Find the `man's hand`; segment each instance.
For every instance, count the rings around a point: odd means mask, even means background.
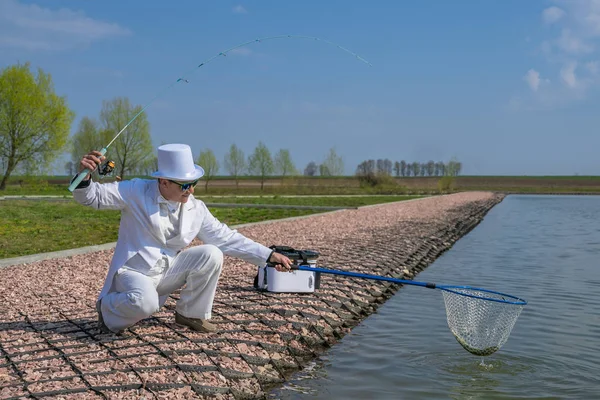
[[[270,257],[268,261],[269,262],[275,264],[275,266],[276,270],[281,272],[284,271],[290,271],[293,263],[293,261],[287,257],[280,253],[274,252],[273,252]]]
[[[80,172],[84,170],[84,169],[88,169],[93,172],[101,163],[106,157],[102,155],[99,151],[92,151],[86,155],[81,159],[80,164]],[[91,173],[84,179],[87,180],[91,177]]]

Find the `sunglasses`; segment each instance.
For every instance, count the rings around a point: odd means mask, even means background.
[[[199,179],[197,180],[192,182],[186,183],[180,183],[176,181],[170,180],[169,181],[176,184],[180,187],[182,191],[185,191],[196,186],[199,181]]]

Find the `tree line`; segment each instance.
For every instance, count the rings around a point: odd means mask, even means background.
[[[392,162],[388,159],[367,160],[360,163],[356,170],[356,176],[379,175],[386,175],[399,177],[438,176],[456,176],[460,174],[462,167],[462,163],[453,158],[447,163],[441,161],[435,162],[431,160],[426,162],[407,162],[404,160]]]
[[[56,95],[50,75],[38,68],[37,75],[31,72],[29,63],[9,66],[0,71],[0,166],[3,176],[0,182],[0,190],[5,189],[9,176],[16,171],[31,173],[40,172],[48,168],[61,154],[68,153],[71,159],[64,165],[66,173],[72,176],[77,172],[80,159],[87,152],[105,147],[127,123],[137,116],[111,145],[106,156],[116,162],[115,174],[121,178],[133,175],[148,175],[157,169],[157,159],[150,132],[150,125],[141,105],[133,105],[126,96],[103,101],[98,116],[83,116],[73,136],[68,137],[76,114],[69,108],[65,97]],[[253,152],[248,156],[235,144],[231,145],[223,160],[224,169],[239,183],[239,177],[248,175],[260,177],[262,190],[266,178],[276,175],[283,178],[302,174],[296,166],[288,149],[280,149],[273,155],[263,142],[259,142]],[[448,163],[430,161],[426,163],[393,162],[386,160],[366,160],[356,168],[356,175],[360,177],[369,174],[405,176],[436,176],[460,173],[461,163],[455,160]],[[309,161],[302,172],[303,176],[344,176],[344,161],[332,147],[321,162]],[[205,171],[205,186],[219,173],[221,165],[211,149],[202,149],[196,161]]]
[[[239,177],[246,175],[259,177],[261,182],[261,189],[263,189],[265,180],[270,176],[277,176],[283,178],[300,175],[299,171],[296,166],[288,149],[279,149],[274,156],[261,140],[252,153],[246,159],[244,151],[233,143],[224,157],[224,166],[227,171],[236,181],[236,188],[239,184]],[[313,161],[309,162],[303,174],[314,176],[314,171],[319,170],[322,174],[343,174],[343,162],[332,147],[323,163],[318,165]],[[220,164],[211,148],[201,151],[196,163],[205,169],[205,188],[209,183],[218,173],[220,169]]]

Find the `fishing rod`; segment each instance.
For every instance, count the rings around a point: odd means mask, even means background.
[[[372,67],[372,64],[357,54],[333,42],[316,37],[300,35],[278,35],[255,39],[241,43],[226,50],[220,52],[202,62],[191,70],[166,87],[153,98],[130,120],[126,124],[108,144],[99,151],[101,155],[104,155],[108,149],[123,132],[136,120],[138,116],[142,114],[152,103],[175,85],[182,82],[189,83],[187,76],[192,74],[196,70],[221,56],[225,56],[230,52],[244,46],[269,40],[294,38],[305,39],[310,39],[323,42],[336,47],[352,55],[357,59]],[[78,174],[68,188],[72,193],[81,182],[92,170],[86,168]]]

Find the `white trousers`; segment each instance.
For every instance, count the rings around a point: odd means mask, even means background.
[[[170,266],[161,273],[153,276],[149,276],[131,269],[121,268],[114,277],[112,291],[102,298],[101,311],[105,325],[113,332],[117,332],[133,325],[157,312],[167,299],[168,295],[185,285],[181,292],[181,296],[176,305],[177,312],[186,317],[193,318],[210,319],[215,293],[223,262],[223,253],[214,245],[201,245],[183,251],[174,258]]]

